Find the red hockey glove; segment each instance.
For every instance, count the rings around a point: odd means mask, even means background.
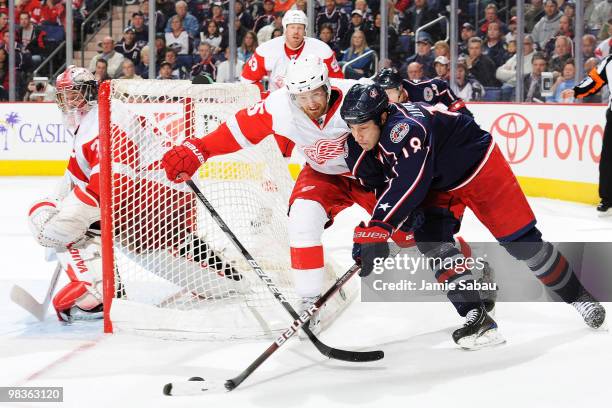
[[[199,147],[199,139],[188,139],[181,145],[173,148],[164,154],[162,161],[162,165],[169,180],[178,183],[184,182],[192,177],[198,169],[206,160]]]
[[[392,226],[383,222],[377,221],[370,221],[367,226],[362,222],[354,229],[354,242],[352,256],[356,263],[361,264],[361,269],[359,276],[363,277],[367,276],[372,272],[374,264],[376,258],[387,258],[389,255],[389,247],[387,242],[393,230]]]

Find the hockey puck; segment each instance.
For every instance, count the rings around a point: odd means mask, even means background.
[[[167,383],[163,388],[163,394],[167,396],[169,396],[171,395],[172,387],[172,383]]]
[[[203,381],[205,380],[201,377],[192,377],[187,380],[189,381]]]

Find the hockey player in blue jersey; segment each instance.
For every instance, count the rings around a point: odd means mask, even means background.
[[[386,92],[390,102],[394,103],[417,102],[425,102],[431,105],[435,105],[441,103],[445,105],[450,112],[459,112],[471,116],[473,116],[466,106],[464,101],[456,96],[444,80],[437,78],[420,81],[403,80],[395,68],[382,68],[374,78],[374,82],[380,85]]]
[[[387,238],[413,214],[421,213],[422,223],[413,226],[418,249],[427,257],[445,260],[441,265],[454,264],[464,256],[454,246],[453,234],[458,231],[464,210],[468,207],[513,257],[526,263],[540,281],[564,301],[573,305],[590,327],[599,328],[604,322],[605,310],[580,283],[566,259],[552,244],[542,240],[534,215],[513,173],[490,134],[480,128],[470,116],[438,109],[423,103],[390,104],[384,89],[379,84],[358,85],[350,89],[341,108],[341,116],[349,126],[353,137],[347,140],[347,162],[353,174],[362,184],[376,192],[377,202],[370,221],[355,228],[353,256],[362,263],[362,276],[371,273],[374,259],[388,256]],[[497,325],[484,308],[476,290],[449,290],[448,295],[460,315],[467,317],[464,326],[453,333],[453,340],[462,347],[477,348],[502,342],[497,333]],[[473,280],[470,272],[457,273],[451,266],[434,271],[439,283],[448,283]]]

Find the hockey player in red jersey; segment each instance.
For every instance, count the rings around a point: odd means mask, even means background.
[[[341,109],[341,116],[350,126],[353,137],[348,140],[347,162],[359,182],[377,190],[377,202],[369,224],[360,224],[355,230],[354,258],[362,263],[362,274],[371,273],[374,258],[388,257],[387,238],[415,212],[421,212],[423,221],[413,231],[418,248],[426,257],[447,260],[439,265],[460,265],[464,258],[454,246],[453,233],[458,230],[465,207],[469,207],[512,257],[526,263],[542,284],[564,301],[573,305],[589,327],[598,328],[604,323],[605,310],[581,284],[568,261],[551,243],[543,241],[535,217],[510,168],[489,133],[481,129],[469,116],[441,110],[422,103],[389,104],[385,90],[377,84],[355,86],[348,91]],[[454,342],[466,348],[477,348],[500,342],[495,321],[488,315],[475,291],[450,289],[449,294],[463,299],[454,305],[460,314],[466,317],[465,325],[453,333]],[[438,282],[449,284],[472,279],[470,271],[457,272],[454,267],[442,267],[435,271]]]
[[[329,77],[334,78],[343,78],[343,75],[333,52],[328,45],[318,39],[305,36],[308,20],[303,11],[299,10],[288,10],[282,18],[283,35],[268,41],[257,47],[253,55],[244,65],[240,80],[244,83],[255,83],[263,90],[262,79],[267,75],[269,79],[269,92],[284,87],[284,79],[289,63],[302,55],[316,55],[322,59],[328,69]]]

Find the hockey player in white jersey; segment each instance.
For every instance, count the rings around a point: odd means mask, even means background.
[[[166,153],[162,161],[168,178],[176,183],[192,176],[205,160],[213,156],[231,153],[258,143],[269,135],[282,136],[295,143],[295,147],[307,162],[299,175],[290,198],[290,208],[288,225],[291,260],[296,292],[302,299],[302,309],[308,308],[321,294],[324,275],[324,254],[321,239],[324,229],[332,224],[337,213],[357,203],[371,213],[376,200],[374,194],[363,187],[352,176],[344,158],[346,141],[349,135],[347,126],[338,113],[345,94],[358,81],[329,78],[327,64],[318,56],[306,55],[290,63],[284,82],[284,87],[271,93],[266,99],[236,113],[214,131],[200,139],[189,139]],[[318,317],[310,321],[310,329],[316,333],[320,329]]]
[[[240,80],[244,83],[255,83],[263,90],[261,83],[263,77],[267,75],[269,79],[269,92],[284,87],[284,79],[289,63],[302,55],[315,55],[321,58],[327,67],[330,78],[343,78],[343,75],[333,52],[327,44],[315,38],[305,37],[308,21],[307,17],[302,10],[288,10],[282,18],[283,35],[268,41],[258,46],[253,55],[246,63],[243,68]]]

